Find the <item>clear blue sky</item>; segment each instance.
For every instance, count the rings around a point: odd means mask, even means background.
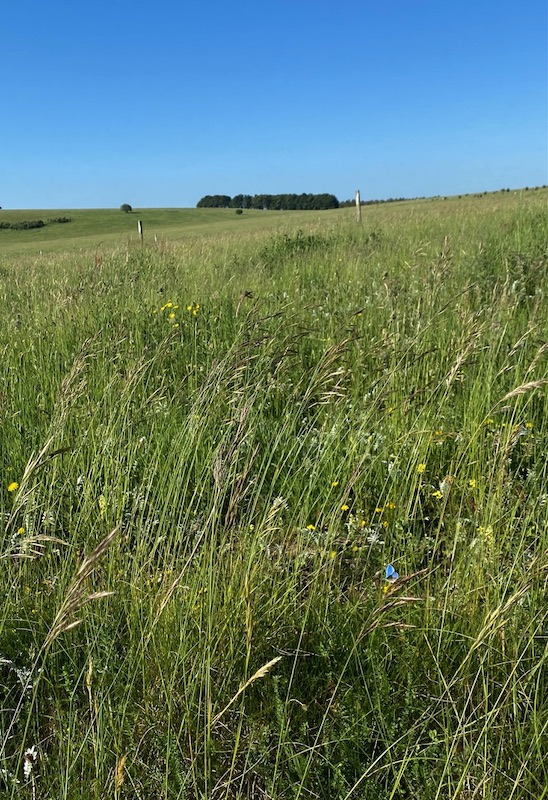
[[[548,33],[546,0],[268,0],[130,0],[59,1],[19,0],[3,4],[0,22],[1,101],[0,106],[0,204],[5,208],[117,207],[126,201],[135,207],[192,207],[204,194],[331,192],[346,200],[360,187],[363,198],[450,194],[548,184]]]

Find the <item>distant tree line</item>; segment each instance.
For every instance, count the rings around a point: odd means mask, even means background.
[[[197,208],[225,208],[271,210],[318,210],[335,209],[339,207],[339,202],[335,195],[326,193],[320,194],[302,193],[304,194],[261,194],[251,195],[239,194],[233,197],[225,195],[206,195],[197,202]]]
[[[387,199],[379,199],[361,200],[360,204],[363,206],[367,205],[382,204],[384,203],[399,202],[410,200],[425,199],[425,198],[420,197],[413,198],[399,197],[393,198],[391,197]],[[340,202],[340,207],[346,207],[355,206],[355,199],[349,199]]]
[[[60,217],[56,218],[48,219],[46,224],[43,220],[32,220],[12,222],[0,221],[0,229],[23,230],[35,229],[43,227],[47,224],[56,223],[64,223],[71,222],[71,217]]]

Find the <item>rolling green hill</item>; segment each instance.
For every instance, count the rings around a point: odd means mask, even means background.
[[[16,210],[0,209],[0,224],[39,220],[45,223],[44,227],[27,230],[0,229],[0,254],[46,253],[121,246],[138,242],[138,220],[143,222],[145,238],[147,242],[163,239],[174,241],[199,236],[218,236],[274,230],[284,231],[321,226],[332,227],[343,220],[354,221],[356,212],[352,207],[326,211],[271,211],[249,210],[238,216],[233,209],[168,208],[135,209],[128,215],[119,209],[48,209]],[[417,222],[426,217],[443,219],[448,214],[466,217],[476,212],[480,215],[503,208],[509,210],[522,204],[525,198],[530,206],[545,207],[548,201],[548,189],[543,188],[444,198],[431,198],[395,202],[365,206],[362,210],[364,223],[373,226],[386,223],[393,224],[415,218]],[[72,221],[63,224],[47,221],[61,217],[69,217]]]
[[[165,237],[175,239],[196,235],[237,233],[243,231],[252,232],[268,228],[277,228],[290,222],[291,226],[317,220],[319,216],[332,216],[338,212],[269,212],[250,210],[238,216],[233,209],[164,209],[156,208],[137,210],[127,214],[118,209],[36,210],[0,210],[0,222],[12,223],[35,220],[45,221],[60,217],[70,217],[72,222],[61,224],[52,222],[41,228],[26,230],[0,229],[0,247],[3,252],[28,252],[33,250],[52,251],[95,247],[106,244],[114,246],[138,240],[137,222],[142,220],[146,239]]]

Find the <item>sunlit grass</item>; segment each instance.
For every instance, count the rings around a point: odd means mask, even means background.
[[[2,603],[0,614],[0,791],[7,797],[126,798],[455,798],[540,798],[545,791],[547,582],[547,224],[537,193],[367,209],[360,227],[349,213],[283,230],[131,244],[112,250],[5,257],[0,263],[0,299],[5,312],[0,333],[0,472]],[[383,580],[389,562],[401,576],[394,583]]]

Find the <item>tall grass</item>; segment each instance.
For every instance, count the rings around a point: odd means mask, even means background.
[[[0,613],[0,791],[9,798],[198,798],[509,799],[546,797],[547,532],[547,224],[541,208],[522,199],[496,209],[491,205],[395,208],[359,227],[348,222],[225,239],[199,239],[90,254],[5,258],[0,265],[0,298],[4,312],[0,338],[1,587],[4,599]],[[401,576],[393,584],[383,579],[390,562]]]

